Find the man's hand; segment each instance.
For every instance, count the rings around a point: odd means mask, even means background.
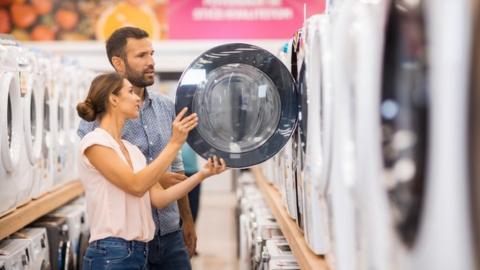
[[[195,226],[193,222],[184,222],[183,225],[183,233],[185,245],[189,254],[190,259],[195,253],[196,249],[197,238],[195,228]]]
[[[177,173],[171,172],[165,172],[161,177],[159,181],[163,188],[167,189],[169,187],[179,183],[187,178],[184,174]]]

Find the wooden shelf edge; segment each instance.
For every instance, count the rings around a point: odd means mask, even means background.
[[[265,178],[260,168],[258,167],[254,167],[250,169],[254,177],[257,184],[280,227],[284,236],[287,240],[293,253],[302,269],[332,270],[323,256],[315,255],[309,248],[302,233],[297,226],[296,222],[290,217],[282,203],[281,195]]]
[[[56,209],[83,194],[84,190],[82,185],[79,180],[75,181],[69,182],[48,193],[37,199],[33,200],[22,206],[16,209],[12,212],[0,218],[0,240],[5,238],[26,226],[41,217]]]

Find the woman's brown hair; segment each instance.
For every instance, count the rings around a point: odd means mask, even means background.
[[[107,107],[108,98],[110,94],[118,94],[123,85],[124,78],[117,73],[113,72],[114,73],[101,74],[94,78],[92,82],[90,87],[89,92],[85,101],[78,103],[76,108],[79,116],[83,119],[90,122],[95,120],[97,117],[102,115],[106,111]]]

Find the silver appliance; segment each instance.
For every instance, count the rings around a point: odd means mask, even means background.
[[[31,241],[24,239],[7,239],[0,242],[0,264],[3,263],[6,270],[12,269],[19,270],[27,270],[31,269],[32,265],[32,257],[31,259],[32,252],[31,245]]]
[[[56,217],[61,217],[65,218],[68,226],[68,233],[69,241],[71,244],[71,255],[72,253],[71,261],[72,269],[80,269],[79,266],[84,254],[82,254],[82,245],[84,245],[83,241],[88,241],[88,231],[85,230],[86,216],[85,210],[75,205],[67,205],[60,208],[49,214],[49,216]]]
[[[31,265],[30,270],[47,270],[51,269],[49,253],[49,248],[48,243],[47,232],[45,228],[25,228],[13,234],[15,238],[19,238],[26,239],[30,241],[32,246],[30,256]]]
[[[73,256],[71,248],[71,242],[69,239],[69,230],[67,220],[62,217],[44,216],[30,225],[33,227],[39,227],[47,229],[47,234],[51,267],[52,270],[66,270],[70,269],[73,265]]]

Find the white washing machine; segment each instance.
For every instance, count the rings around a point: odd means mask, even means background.
[[[78,269],[82,269],[83,265],[83,258],[85,254],[89,244],[90,232],[90,227],[89,222],[87,218],[86,211],[86,200],[85,196],[82,196],[69,203],[67,207],[71,207],[80,209],[83,214],[81,220],[80,219],[81,225],[81,232],[79,238],[79,244],[75,247],[75,251],[79,260],[77,260],[77,265]]]
[[[56,149],[55,171],[54,178],[54,186],[58,186],[64,183],[69,176],[69,172],[67,170],[67,166],[69,162],[70,151],[69,146],[70,148],[70,117],[69,112],[71,107],[70,102],[70,98],[71,84],[70,79],[66,70],[65,62],[60,59],[56,58],[54,62],[54,87],[57,94],[57,120],[56,141],[55,139]]]
[[[41,74],[43,75],[45,88],[43,102],[44,100],[43,121],[43,129],[42,155],[42,170],[41,168],[42,193],[50,191],[53,187],[54,181],[54,176],[56,169],[56,146],[57,148],[56,139],[58,121],[57,117],[58,105],[57,107],[58,99],[56,89],[54,86],[54,79],[53,75],[54,71],[52,67],[53,60],[50,55],[42,54],[39,58],[39,62]]]
[[[384,177],[390,202],[393,227],[392,250],[394,254],[392,264],[398,269],[474,269],[473,237],[466,165],[467,149],[466,142],[467,84],[470,56],[470,10],[468,1],[425,1],[412,2],[391,1],[385,39],[381,102]]]
[[[26,50],[18,44],[14,46],[9,47],[12,56],[16,57],[16,62],[18,66],[20,91],[22,112],[22,120],[21,120],[23,128],[22,132],[23,140],[23,144],[17,169],[14,177],[17,183],[17,206],[23,205],[31,200],[31,195],[32,191],[34,167],[32,163],[29,159],[29,155],[32,155],[32,148],[27,148],[28,146],[26,139],[31,140],[31,137],[27,139],[27,135],[25,132],[26,125],[30,124],[30,128],[33,120],[28,116],[24,116],[28,109],[24,109],[28,106],[31,106],[32,98],[31,100],[32,90],[29,84],[32,73],[32,68],[31,64],[26,56]],[[34,119],[34,126],[36,122]]]
[[[354,136],[356,142],[362,142],[356,144],[355,159],[354,165],[357,179],[353,195],[356,208],[357,231],[356,236],[357,245],[356,254],[358,269],[392,269],[391,262],[391,229],[390,215],[387,195],[384,191],[384,183],[380,173],[382,169],[381,126],[378,115],[380,108],[380,83],[382,63],[382,54],[383,38],[387,1],[357,1],[352,4],[351,24],[346,43],[356,44],[349,56],[352,60],[352,66],[350,90],[354,92],[354,113],[356,121]]]
[[[20,101],[18,90],[19,84],[18,77],[15,76],[15,69],[13,65],[8,66],[5,62],[11,60],[9,56],[8,50],[5,45],[0,44],[0,60],[2,64],[0,64],[0,93],[2,93],[2,99],[8,98],[9,93],[18,93],[13,100],[15,100],[15,106],[5,107],[3,110],[2,116],[8,113],[11,118],[12,113],[11,110],[15,110],[14,113],[19,113],[21,110],[19,105]],[[18,157],[14,157],[14,166],[5,167],[3,163],[3,156],[0,160],[0,196],[2,203],[0,206],[0,215],[4,215],[15,208],[16,198],[16,191],[17,189],[15,181],[10,177],[10,172],[18,161],[19,154],[16,154]],[[6,136],[14,131],[10,128],[7,128],[8,124],[8,118],[2,117],[3,130],[0,134],[0,149],[3,155],[3,146],[5,141],[5,147],[7,147],[9,139],[8,137],[4,138]],[[21,125],[15,120],[14,125],[15,134],[21,130]],[[13,146],[22,143],[17,139],[15,139]],[[4,110],[10,108],[10,112]],[[17,150],[14,150],[13,155]],[[7,134],[4,133],[6,129]]]
[[[73,254],[71,250],[71,242],[69,239],[69,230],[67,222],[65,218],[61,217],[56,217],[47,215],[40,218],[30,225],[32,227],[39,227],[47,229],[47,235],[50,259],[51,269],[56,270],[72,269],[73,263],[72,265]]]
[[[296,145],[293,141],[293,136],[287,143],[284,149],[283,158],[284,165],[283,168],[283,176],[284,182],[283,187],[284,191],[282,192],[284,196],[285,204],[287,211],[291,218],[297,219],[297,209],[296,186],[296,156],[297,152]]]
[[[472,147],[466,143],[467,133],[467,94],[471,57],[470,51],[471,43],[471,12],[470,1],[426,0],[424,4],[428,46],[427,55],[429,71],[428,83],[431,104],[430,115],[430,129],[428,135],[428,158],[422,216],[419,225],[412,257],[412,265],[414,269],[475,269],[474,262],[479,253],[474,253],[472,224],[468,180],[467,167],[467,149]],[[451,248],[447,250],[444,245],[446,242]]]
[[[303,219],[303,185],[301,185],[302,179],[301,173],[303,169],[303,150],[301,147],[303,135],[302,128],[303,122],[301,109],[301,89],[298,83],[299,75],[301,71],[300,68],[304,58],[302,37],[303,29],[299,29],[289,41],[284,45],[280,54],[280,58],[284,64],[291,73],[297,83],[297,96],[299,96],[300,102],[297,106],[299,110],[298,116],[299,122],[294,133],[286,147],[287,151],[288,159],[291,160],[290,172],[288,172],[286,177],[288,190],[286,190],[288,206],[287,210],[291,216],[295,219],[299,229],[303,232],[304,223]]]
[[[23,99],[23,107],[25,143],[28,164],[32,171],[31,175],[32,181],[30,195],[33,199],[42,195],[41,167],[42,163],[41,151],[43,136],[43,112],[44,100],[43,102],[45,87],[41,75],[36,55],[28,49],[21,48],[19,53],[22,56],[19,58],[21,85],[24,84],[25,92]]]
[[[297,177],[296,173],[297,155],[297,144],[295,136],[293,136],[287,143],[284,148],[282,156],[283,160],[282,177],[281,177],[284,182],[282,186],[282,197],[288,213],[293,219],[297,219],[298,212],[297,208],[296,187],[296,183]],[[291,68],[291,52],[293,40],[288,41],[290,42],[285,43],[281,50],[279,54],[279,58],[284,64],[286,68]]]
[[[19,72],[17,58],[16,42],[12,40],[2,39],[0,41],[2,51],[0,87],[0,141],[2,184],[5,189],[2,188],[2,198],[4,198],[6,203],[1,212],[5,212],[15,207],[15,205],[24,203],[27,199],[30,192],[28,178],[30,171],[26,170],[22,172],[26,165],[25,146],[23,127],[23,115],[22,98],[20,88]],[[13,195],[15,198],[12,205]]]
[[[68,152],[69,154],[67,168],[66,170],[69,172],[65,180],[68,181],[78,179],[78,149],[80,140],[77,134],[77,130],[79,125],[80,119],[77,113],[76,108],[77,104],[84,98],[82,94],[82,89],[83,85],[81,81],[82,78],[77,77],[76,74],[81,71],[80,67],[76,64],[73,63],[68,66],[67,72],[71,82],[71,87],[69,91],[69,109],[68,113],[69,117],[69,121],[68,126],[69,126],[68,139],[68,144],[70,149]]]
[[[3,263],[6,270],[10,269],[21,270],[30,270],[32,266],[31,256],[32,254],[32,246],[30,240],[22,239],[7,239],[0,242],[0,263]]]
[[[29,253],[31,263],[30,264],[30,270],[47,270],[51,269],[49,254],[49,248],[48,243],[47,232],[45,228],[24,228],[14,234],[14,238],[19,238],[29,240],[31,243],[31,253]]]
[[[356,136],[356,127],[359,123],[356,118],[356,97],[359,93],[355,91],[355,67],[358,60],[356,56],[358,44],[353,41],[350,36],[352,29],[353,9],[355,1],[346,0],[336,6],[336,13],[332,19],[333,71],[333,108],[334,116],[332,148],[333,158],[328,189],[329,207],[331,222],[331,231],[332,251],[329,258],[334,268],[346,270],[355,269],[359,266],[357,253],[358,249],[357,233],[359,221],[359,208],[355,202],[357,193],[356,189],[361,185],[357,176],[356,158],[358,142]]]
[[[327,55],[330,48],[328,44],[330,38],[329,31],[329,18],[325,15],[316,15],[307,20],[305,30],[305,43],[304,47],[305,53],[305,57],[304,64],[300,70],[299,86],[301,94],[302,131],[305,138],[301,138],[301,149],[304,153],[304,166],[302,178],[304,197],[303,201],[304,217],[304,231],[306,242],[316,254],[327,254],[330,249],[330,244],[328,214],[326,195],[329,180],[325,173],[327,169],[324,159],[324,154],[325,148],[323,144],[322,129],[321,112],[324,107],[322,105],[321,94],[325,91],[326,83],[326,69],[329,69],[329,60]]]

